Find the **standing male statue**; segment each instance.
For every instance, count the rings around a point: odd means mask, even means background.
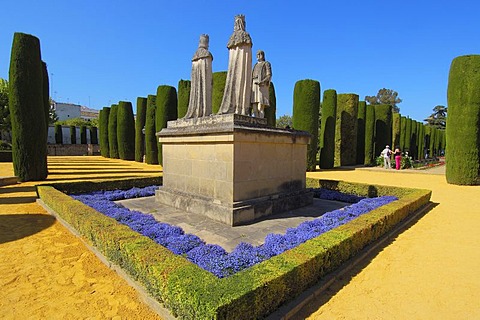
[[[203,33],[200,37],[199,46],[192,59],[191,84],[189,103],[187,112],[184,118],[186,119],[191,118],[196,118],[211,115],[212,111],[212,65],[213,57],[209,50],[209,36]]]
[[[252,67],[252,41],[250,36],[246,31],[245,15],[235,15],[234,31],[229,40],[227,47],[229,50],[229,59],[226,82],[223,98],[218,114],[224,114],[233,113],[247,115],[250,107]]]
[[[257,63],[254,65],[252,77],[252,84],[251,103],[254,117],[264,118],[264,108],[269,106],[269,88],[272,75],[271,64],[267,61],[265,61],[265,56],[264,51],[258,49],[257,54]]]

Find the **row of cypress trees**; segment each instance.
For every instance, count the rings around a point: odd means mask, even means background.
[[[367,105],[365,101],[359,101],[359,96],[353,93],[339,94],[333,89],[325,90],[323,94],[323,99],[320,103],[320,83],[315,80],[307,79],[296,82],[294,90],[293,119],[293,127],[298,130],[308,131],[312,136],[307,152],[307,170],[316,170],[317,138],[319,150],[318,165],[323,169],[329,169],[340,166],[346,166],[359,164],[370,165],[374,163],[376,158],[388,144],[393,147],[397,146],[404,151],[408,151],[410,156],[414,159],[423,159],[428,151],[428,157],[438,156],[441,150],[445,150],[445,139],[444,132],[393,112],[392,105]],[[318,131],[319,105],[322,113],[320,132]]]
[[[63,126],[57,123],[54,128],[55,142],[57,144],[63,144]],[[90,144],[98,144],[98,132],[97,127],[89,127],[88,129],[90,133]],[[80,126],[80,139],[81,137],[80,144],[87,144],[87,126]],[[71,144],[76,144],[76,126],[70,126],[70,138]]]

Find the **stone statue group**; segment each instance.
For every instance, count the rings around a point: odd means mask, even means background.
[[[229,51],[229,61],[225,88],[222,102],[217,114],[227,114],[232,113],[263,118],[265,107],[269,106],[269,88],[272,75],[270,62],[266,61],[264,51],[257,50],[257,62],[252,69],[252,41],[250,35],[246,31],[245,15],[237,15],[235,18],[234,31],[229,40],[227,47]],[[187,112],[184,118],[196,118],[212,115],[212,65],[213,57],[209,50],[209,36],[203,33],[200,37],[199,46],[192,59],[191,86],[189,103]]]

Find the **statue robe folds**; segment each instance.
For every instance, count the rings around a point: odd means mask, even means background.
[[[211,115],[212,111],[212,67],[213,55],[205,48],[199,47],[192,59],[191,82],[190,98],[187,112],[184,118],[196,118]]]
[[[237,114],[247,115],[250,107],[252,74],[252,42],[249,34],[244,29],[244,21],[236,21],[234,31],[227,45],[229,52],[229,59],[226,83],[224,94],[218,114],[236,113]]]

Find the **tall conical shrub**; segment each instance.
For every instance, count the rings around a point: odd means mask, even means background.
[[[392,105],[381,104],[379,105],[375,105],[375,156],[379,156],[381,152],[385,147],[386,145],[390,145],[392,140]]]
[[[337,97],[336,129],[335,136],[335,155],[334,166],[344,166],[355,165],[356,161],[357,141],[357,120],[359,97],[357,94],[348,93],[346,94],[338,94]]]
[[[407,120],[408,119],[404,116],[401,116],[400,121],[400,149],[403,151],[405,148],[406,127]]]
[[[156,132],[160,132],[162,129],[167,127],[167,122],[171,120],[177,120],[177,93],[175,88],[171,86],[166,85],[162,85],[157,88],[156,107],[156,115],[155,122]],[[162,147],[160,143],[158,143],[158,160],[159,164],[163,165],[163,158]]]
[[[220,72],[214,72],[212,76],[213,77],[212,96],[212,114],[216,114],[218,111],[221,105],[226,84],[227,71],[222,71]]]
[[[42,61],[42,76],[43,98],[43,108],[45,116],[46,132],[46,136],[48,137],[49,120],[50,106],[49,85],[49,78],[48,74],[47,65],[46,63]],[[46,144],[44,148],[47,148]]]
[[[322,107],[322,113],[320,135],[320,152],[319,165],[321,169],[330,169],[334,167],[335,138],[336,111],[337,107],[337,93],[334,89],[324,90],[323,96]]]
[[[410,152],[409,152],[411,157],[416,160],[417,158],[417,143],[416,145],[417,137],[417,121],[413,120],[412,121],[411,127],[410,144]]]
[[[55,135],[55,143],[58,144],[63,144],[63,138],[62,125],[58,124],[56,124],[54,129]]]
[[[119,157],[118,149],[117,128],[117,115],[118,105],[114,104],[112,104],[110,109],[108,125],[108,132],[109,150],[110,158],[118,159]]]
[[[405,140],[404,151],[411,153],[411,149],[410,151],[411,146],[411,142],[412,126],[412,119],[411,119],[407,117],[406,121],[406,125]]]
[[[123,160],[135,160],[135,123],[134,119],[133,108],[131,102],[125,101],[120,101],[118,105],[117,114],[117,135],[119,158]]]
[[[77,143],[76,126],[73,126],[73,125],[69,127],[70,129],[70,141],[72,145]]]
[[[425,125],[419,122],[419,130],[418,128],[419,133],[418,146],[418,151],[419,159],[424,159],[425,155],[425,143],[424,145],[425,139]]]
[[[15,33],[13,38],[9,74],[9,105],[12,129],[12,153],[14,173],[20,181],[32,181],[45,180],[48,174],[47,163],[47,132],[44,108],[44,90],[42,64],[39,39],[32,35],[21,33]]]
[[[191,85],[191,81],[189,80],[180,80],[178,84],[178,118],[182,118],[185,116],[188,109],[190,95]]]
[[[87,130],[86,126],[82,125],[81,127],[80,125],[80,143],[83,144],[87,144]]]
[[[267,120],[267,125],[274,128],[276,125],[276,97],[275,90],[273,82],[270,83],[269,92],[269,101],[270,105],[269,106],[265,108],[265,117]]]
[[[139,162],[143,162],[143,158],[145,154],[145,134],[144,134],[146,114],[147,104],[147,98],[142,97],[138,97],[137,102],[135,126],[135,161]]]
[[[292,119],[293,127],[298,130],[308,131],[311,135],[311,140],[307,147],[307,171],[314,171],[316,168],[316,157],[318,141],[318,122],[320,102],[320,84],[318,81],[309,79],[297,81],[294,88],[293,107],[293,115]]]
[[[98,132],[97,127],[92,126],[91,128],[90,126],[90,143],[93,144],[98,144]]]
[[[448,81],[447,99],[448,103],[448,114],[446,128],[446,178],[448,183],[460,185],[473,185],[479,183],[480,167],[480,55],[468,55],[456,57],[451,63]]]
[[[146,116],[145,121],[145,162],[148,164],[158,164],[158,147],[156,135],[155,121],[156,107],[156,95],[148,95],[147,98]]]
[[[400,147],[401,124],[401,117],[400,113],[393,113],[392,115],[393,119],[392,124],[392,148]]]
[[[108,128],[108,124],[110,111],[110,107],[104,107],[100,112],[99,119],[100,141],[100,150],[101,156],[108,158],[110,157],[109,145]]]
[[[357,145],[356,164],[362,164],[364,163],[365,153],[365,128],[366,106],[366,102],[364,101],[359,101],[358,105],[357,124]]]
[[[374,156],[375,146],[375,105],[366,105],[365,130],[365,154],[364,165],[370,165],[374,162],[375,154]]]

